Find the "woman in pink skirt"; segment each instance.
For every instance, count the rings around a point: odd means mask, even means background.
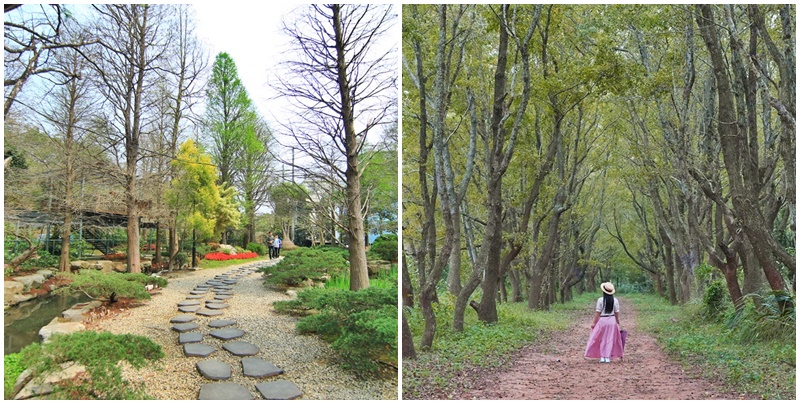
[[[600,358],[600,363],[610,363],[612,358],[622,358],[623,354],[623,345],[620,333],[619,320],[619,303],[617,299],[613,297],[615,290],[613,284],[607,282],[600,285],[603,295],[597,302],[594,319],[591,326],[592,330],[587,343],[585,353],[585,358]]]

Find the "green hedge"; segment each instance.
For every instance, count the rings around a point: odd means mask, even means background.
[[[398,262],[398,235],[390,234],[388,235],[382,235],[377,238],[370,248],[368,254],[375,257],[388,261],[394,262]]]

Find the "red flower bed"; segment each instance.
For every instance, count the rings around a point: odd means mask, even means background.
[[[220,261],[236,259],[245,259],[254,258],[258,257],[258,254],[253,252],[248,253],[234,254],[233,255],[220,252],[212,252],[205,255],[204,259],[211,260]]]

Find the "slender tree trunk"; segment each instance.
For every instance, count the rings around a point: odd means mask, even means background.
[[[415,359],[417,355],[415,349],[411,332],[405,315],[405,311],[403,311],[402,318],[402,359]]]

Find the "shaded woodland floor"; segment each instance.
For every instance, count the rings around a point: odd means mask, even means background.
[[[663,353],[653,336],[638,332],[636,324],[637,313],[629,302],[620,297],[621,325],[629,332],[623,361],[615,359],[611,364],[601,364],[595,359],[585,359],[583,355],[593,315],[591,307],[567,330],[519,351],[509,365],[477,380],[457,398],[462,399],[748,399],[756,397],[747,397],[729,391],[720,383],[700,378],[698,369],[686,369]]]

